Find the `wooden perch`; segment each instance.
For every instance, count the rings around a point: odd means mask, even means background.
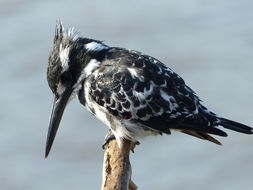
[[[129,157],[130,151],[132,147],[132,142],[125,140],[122,142],[122,146],[123,147],[119,148],[116,142],[116,140],[111,140],[106,146],[104,155],[103,174],[103,179],[102,186],[101,190],[136,190],[137,186],[131,181],[131,165],[129,159]]]

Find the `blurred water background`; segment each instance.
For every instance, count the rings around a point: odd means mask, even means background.
[[[43,159],[49,116],[53,97],[46,80],[46,70],[48,58],[52,45],[56,20],[61,18],[67,27],[72,25],[84,36],[102,40],[109,45],[126,47],[144,52],[157,58],[168,65],[185,79],[187,84],[193,88],[208,107],[215,112],[224,116],[252,126],[253,122],[252,114],[253,80],[252,72],[253,68],[253,0],[215,0],[211,1],[195,0],[177,0],[173,1],[159,0],[154,1],[140,0],[121,1],[117,0],[94,0],[90,1],[84,0],[67,1],[51,0],[0,0],[0,7],[0,85],[1,89],[0,98],[0,190],[11,190],[24,189],[29,190],[100,189],[103,154],[101,147],[107,128],[90,114],[75,100],[67,108],[52,150],[47,160]],[[131,157],[133,172],[133,179],[140,189],[151,190],[185,190],[214,190],[224,190],[253,189],[253,136],[245,135],[228,131],[229,138],[217,138],[223,142],[223,146],[219,146],[178,133],[167,136],[146,138]]]

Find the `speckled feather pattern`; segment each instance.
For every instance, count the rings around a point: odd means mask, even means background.
[[[209,111],[201,105],[199,99],[192,89],[187,86],[182,78],[165,65],[155,58],[148,56],[136,51],[119,48],[111,48],[106,54],[106,58],[102,61],[100,66],[89,76],[86,82],[90,84],[88,89],[86,89],[89,109],[93,112],[94,105],[104,110],[107,114],[105,115],[106,119],[99,120],[108,120],[112,119],[121,121],[121,127],[132,128],[126,125],[135,125],[138,130],[148,131],[149,130],[154,133],[170,133],[170,129],[186,130],[190,127],[201,132],[209,132],[225,136],[225,133],[213,127],[217,125],[219,121],[215,114]],[[137,137],[127,137],[134,140]],[[111,115],[114,117],[107,117]]]

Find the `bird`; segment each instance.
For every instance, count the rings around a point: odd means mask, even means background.
[[[53,43],[53,48],[50,54],[47,69],[47,77],[48,83],[54,95],[54,101],[50,119],[46,145],[45,157],[47,157],[50,151],[62,118],[66,106],[72,99],[77,98],[81,104],[87,108],[96,118],[108,126],[116,140],[118,146],[121,146],[123,138],[133,142],[137,142],[141,139],[147,136],[167,134],[171,134],[173,130],[221,145],[221,143],[211,135],[226,137],[228,134],[221,129],[225,128],[238,132],[248,134],[253,134],[253,129],[241,123],[224,118],[214,113],[204,106],[196,93],[187,85],[183,79],[170,68],[156,58],[134,50],[117,47],[111,47],[107,45],[102,41],[83,37],[73,28],[65,29],[62,21],[57,21]]]

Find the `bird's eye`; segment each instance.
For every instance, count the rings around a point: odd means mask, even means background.
[[[67,83],[72,81],[72,77],[73,78],[71,73],[69,72],[65,72],[61,74],[61,82],[63,83]]]

